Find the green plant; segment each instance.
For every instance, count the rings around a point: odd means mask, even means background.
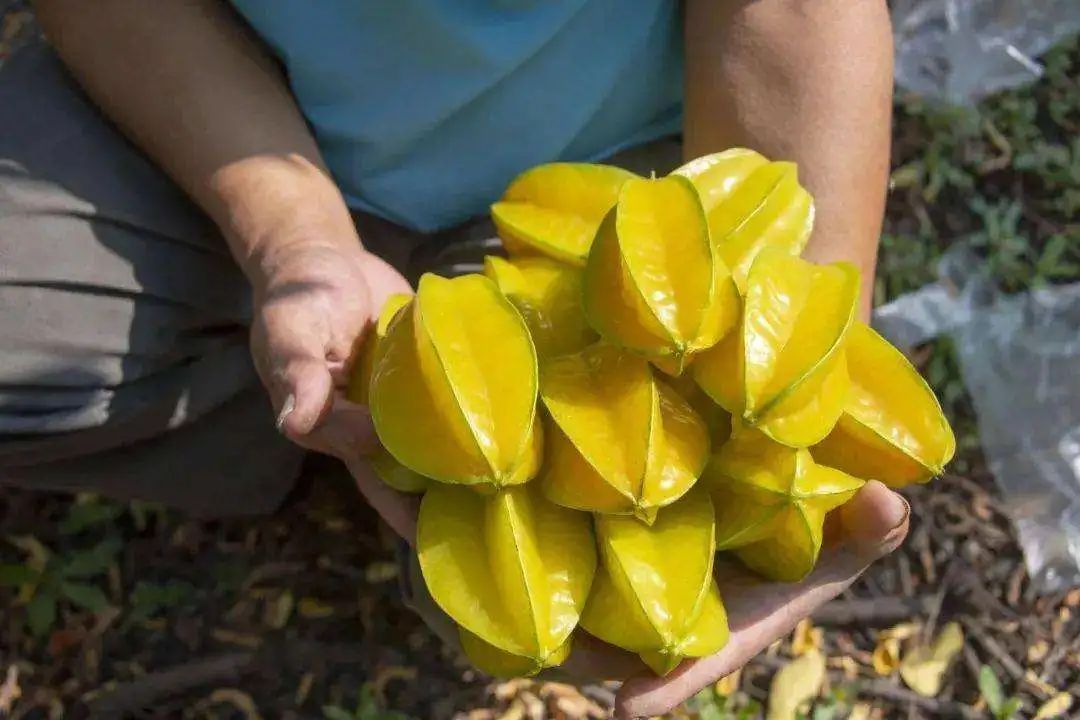
[[[28,558],[24,564],[0,564],[0,586],[18,588],[20,600],[25,603],[27,627],[35,637],[43,637],[51,630],[56,620],[59,605],[63,602],[97,613],[109,606],[106,594],[97,584],[90,582],[106,574],[121,546],[118,540],[109,538],[87,549],[58,553],[45,546],[32,536],[8,538],[10,543],[27,554]]]
[[[982,696],[986,702],[992,716],[996,720],[1012,720],[1018,717],[1021,704],[1020,698],[1010,697],[1006,698],[999,680],[991,667],[983,665],[980,671],[978,682]]]
[[[395,711],[381,708],[373,690],[369,685],[364,685],[360,691],[355,710],[349,710],[337,705],[329,705],[322,708],[324,720],[413,720],[408,715]]]
[[[127,627],[153,618],[161,613],[183,605],[193,600],[195,596],[195,588],[187,582],[170,580],[166,583],[153,583],[141,581],[135,586],[128,599],[131,609],[126,622]]]
[[[751,720],[760,716],[763,708],[756,700],[750,699],[742,700],[743,696],[739,695],[725,696],[719,693],[712,687],[708,687],[689,700],[686,706],[697,720]]]

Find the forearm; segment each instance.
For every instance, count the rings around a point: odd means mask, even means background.
[[[892,80],[892,41],[886,4],[880,0],[688,0],[686,15],[686,84],[684,138],[685,155],[693,157],[733,146],[747,146],[773,158],[794,160],[799,164],[801,182],[814,194],[816,208],[815,229],[804,256],[820,262],[847,260],[857,264],[863,275],[863,312],[868,314],[888,176]]]
[[[348,225],[348,214],[338,191],[326,173],[318,149],[276,65],[221,0],[97,0],[38,0],[38,13],[46,33],[68,67],[101,109],[199,204],[222,229],[235,256],[251,277],[268,256],[280,251],[274,238],[299,238],[303,233],[278,232],[282,226],[306,222],[317,215],[322,226],[327,215]]]

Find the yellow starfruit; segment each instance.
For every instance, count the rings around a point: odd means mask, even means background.
[[[601,225],[586,264],[584,286],[584,306],[587,319],[604,339],[644,356],[670,375],[679,375],[696,354],[716,344],[737,322],[740,301],[728,267],[715,252],[698,194],[686,178],[675,175],[660,179],[631,179],[622,185],[617,203]]]
[[[401,464],[420,475],[447,483],[501,487],[526,482],[537,472],[542,454],[540,423],[536,418],[538,376],[536,353],[523,318],[491,280],[477,274],[448,279],[429,274],[422,277],[414,301],[394,316],[383,339],[378,343],[370,387],[370,408],[375,429],[385,449]]]
[[[581,304],[582,272],[579,268],[541,257],[508,260],[495,256],[487,256],[485,260],[485,274],[495,282],[503,293],[519,310],[527,323],[540,358],[551,357],[579,351],[596,340],[596,334],[585,320]]]
[[[771,162],[756,152],[741,148],[733,149],[699,158],[674,171],[691,180],[699,192],[708,220],[711,235],[720,256],[731,270],[734,280],[740,289],[744,289],[747,274],[758,252],[764,247],[777,247],[797,257],[805,246],[813,227],[814,207],[810,194],[799,184],[796,164],[788,162]]]
[[[821,546],[825,514],[847,502],[865,482],[833,468],[816,464],[807,449],[795,449],[777,443],[761,433],[748,428],[738,428],[732,438],[711,458],[701,482],[711,492],[716,516],[716,542],[718,550],[732,550],[750,568],[770,579],[788,582],[800,580],[814,568]]]
[[[378,344],[385,335],[390,323],[400,309],[408,305],[412,298],[412,294],[398,293],[392,295],[386,300],[375,327],[364,340],[360,352],[349,379],[345,397],[351,401],[363,405],[368,405],[370,380]],[[411,493],[422,493],[428,485],[429,480],[401,465],[381,446],[374,453],[370,459],[371,468],[380,479],[389,486],[402,492]]]
[[[346,392],[347,399],[357,404],[368,405],[369,389],[377,346],[386,333],[387,329],[399,310],[410,302],[413,296],[406,293],[395,293],[388,297],[381,310],[375,326],[364,339],[350,377]]]
[[[542,496],[535,482],[483,495],[462,487],[434,484],[423,497],[418,520],[417,549],[422,575],[433,600],[460,626],[463,648],[477,667],[496,676],[529,675],[562,662],[570,650],[570,638],[586,602],[597,565],[595,542],[588,515],[552,504]]]
[[[860,477],[879,480],[894,488],[925,481],[940,473],[955,453],[955,437],[934,393],[906,357],[871,328],[857,321],[850,331],[845,347],[851,391],[843,413],[833,431],[820,443],[812,448],[812,454],[819,461]]]
[[[779,442],[795,447],[806,447],[821,441],[833,429],[848,399],[849,387],[843,344],[854,317],[859,290],[859,272],[847,262],[818,266],[771,247],[759,252],[747,278],[744,314],[740,326],[714,347],[701,355],[694,366],[694,378],[716,402],[735,416]]]
[[[601,552],[601,563],[580,622],[585,631],[604,641],[638,654],[659,675],[668,674],[686,657],[703,657],[719,651],[727,642],[729,635],[726,613],[716,584],[712,576],[715,543],[713,509],[708,493],[696,487],[683,498],[665,510],[651,527],[627,518],[604,515],[596,516],[596,530]]]
[[[620,168],[596,164],[560,162],[540,165],[524,172],[512,182],[500,200],[491,206],[491,216],[505,248],[511,256],[544,255],[560,261],[580,266],[584,264],[598,227],[609,210],[615,203],[622,184],[637,175]]]
[[[601,341],[579,353],[550,360],[542,367],[541,398],[552,420],[546,437],[546,461],[538,479],[546,496],[555,503],[575,509],[614,514],[632,514],[647,523],[654,519],[659,509],[675,501],[691,487],[702,471],[710,453],[707,426],[682,397],[655,377],[647,361]]]

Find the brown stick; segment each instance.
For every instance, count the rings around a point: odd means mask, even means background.
[[[167,670],[149,674],[132,681],[118,685],[114,690],[90,704],[90,718],[120,718],[151,705],[162,698],[176,695],[203,686],[238,682],[253,667],[254,653],[233,653],[198,660],[176,666]]]
[[[903,597],[862,598],[847,600],[835,600],[825,604],[813,614],[813,621],[824,625],[877,624],[881,625],[899,622],[915,616],[926,615],[932,608],[935,600],[934,596]]]

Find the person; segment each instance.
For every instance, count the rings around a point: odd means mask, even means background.
[[[13,56],[0,71],[0,478],[9,485],[71,489],[158,500],[202,515],[270,512],[290,490],[307,450],[344,460],[364,496],[403,538],[412,541],[416,505],[378,482],[363,460],[375,442],[368,413],[340,394],[348,368],[387,295],[406,290],[420,271],[469,268],[492,243],[483,212],[517,172],[543,161],[608,159],[646,172],[731,146],[749,146],[772,158],[795,160],[816,201],[816,225],[805,255],[815,261],[849,260],[863,271],[862,317],[867,318],[888,173],[891,100],[891,34],[884,0],[487,0],[401,0],[385,3],[224,0],[37,0],[38,18],[52,46],[36,45]],[[658,715],[742,664],[851,583],[867,564],[896,548],[906,534],[908,507],[900,496],[872,481],[838,514],[834,536],[816,571],[801,584],[766,585],[733,575],[719,578],[732,624],[731,642],[718,655],[685,663],[666,678],[649,677],[635,659],[597,642],[578,642],[567,672],[625,678],[616,705],[621,717]]]

